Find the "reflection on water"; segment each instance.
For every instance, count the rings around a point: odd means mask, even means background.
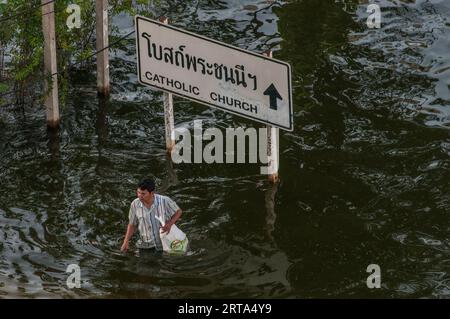
[[[450,124],[450,2],[445,0],[419,1],[377,1],[383,9],[381,29],[366,29],[366,1],[304,0],[303,1],[167,1],[171,24],[257,52],[273,48],[275,57],[290,62],[293,68],[295,131],[280,133],[280,184],[271,185],[260,175],[258,164],[241,165],[173,164],[165,153],[163,112],[160,93],[137,84],[133,38],[112,54],[112,97],[107,101],[96,97],[95,72],[83,71],[73,76],[69,101],[62,111],[61,132],[46,132],[43,108],[28,106],[23,114],[7,106],[0,110],[0,195],[0,297],[129,297],[134,298],[209,297],[446,297],[450,295],[449,186]],[[127,222],[127,214],[137,180],[148,175],[155,176],[160,192],[173,197],[185,212],[178,225],[189,235],[192,246],[188,256],[154,258],[136,253],[120,254],[119,249]],[[177,98],[175,102],[175,124],[188,126],[196,118],[216,127],[259,126],[247,120]],[[382,289],[366,288],[366,266],[373,263],[380,265],[382,273]],[[82,289],[69,290],[66,286],[67,266],[73,263],[81,265]],[[112,19],[124,35],[133,29],[131,16],[120,15]]]

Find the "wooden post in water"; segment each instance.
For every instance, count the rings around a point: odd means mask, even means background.
[[[268,177],[270,182],[274,183],[278,182],[279,178],[278,174],[279,164],[279,128],[274,127],[270,126],[267,126],[267,145],[268,167]],[[272,58],[272,51],[268,49],[264,54],[270,58]]]
[[[171,93],[163,93],[164,108],[165,130],[166,148],[167,152],[171,157],[171,152],[175,144],[174,121],[173,102],[173,98]],[[169,23],[168,18],[163,16],[158,20],[162,23],[167,24]]]
[[[51,128],[56,128],[59,126],[60,118],[59,110],[58,89],[57,66],[56,53],[55,30],[54,3],[47,0],[41,0],[42,5],[42,24],[44,39],[44,65],[46,76],[44,87],[46,93],[49,89],[50,85],[47,78],[50,75],[52,80],[51,89],[47,94],[45,98],[46,111],[47,115],[47,125]]]
[[[108,26],[108,0],[96,0],[96,41],[97,61],[97,87],[98,93],[105,96],[109,95],[110,86],[109,65],[109,49],[103,49],[109,46],[109,42],[108,35],[109,37]]]

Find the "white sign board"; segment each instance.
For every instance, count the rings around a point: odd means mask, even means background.
[[[140,16],[136,16],[135,20],[138,62],[138,76],[140,83],[150,86],[211,106],[219,108],[225,111],[289,131],[293,131],[293,115],[290,65],[284,62],[270,58],[260,54],[254,53],[211,39]]]

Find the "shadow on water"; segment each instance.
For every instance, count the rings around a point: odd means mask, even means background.
[[[366,4],[355,1],[311,0],[281,2],[280,1],[168,1],[167,7],[171,24],[256,52],[272,49],[275,57],[291,63],[293,72],[295,131],[280,133],[280,183],[272,186],[259,173],[259,165],[175,164],[167,157],[164,147],[164,119],[160,93],[139,85],[136,79],[134,38],[111,53],[112,94],[108,101],[96,96],[94,67],[73,74],[70,96],[62,111],[62,123],[60,132],[46,132],[43,108],[37,105],[27,107],[24,115],[7,108],[0,110],[0,179],[0,297],[96,297],[100,298],[235,297],[275,298],[294,297],[448,297],[450,292],[448,272],[450,248],[448,214],[450,203],[449,175],[450,136],[448,124],[450,54],[448,50],[450,5],[447,1],[380,1],[384,19],[380,30],[369,30],[366,26]],[[192,251],[185,257],[164,256],[159,258],[138,255],[134,246],[128,254],[119,253],[136,182],[144,176],[155,176],[159,192],[173,198],[185,212],[178,226],[188,233]],[[202,119],[205,127],[259,126],[249,121],[175,97],[175,124],[191,127],[193,119]],[[367,265],[377,263],[382,269],[382,289],[366,288]],[[83,288],[71,290],[66,286],[68,264],[80,264]],[[133,28],[131,16],[119,15],[112,20],[125,33]]]

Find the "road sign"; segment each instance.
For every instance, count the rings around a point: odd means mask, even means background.
[[[138,63],[138,76],[140,83],[150,86],[211,106],[276,127],[290,131],[293,131],[293,114],[290,64],[259,54],[248,51],[140,16],[135,16]]]

